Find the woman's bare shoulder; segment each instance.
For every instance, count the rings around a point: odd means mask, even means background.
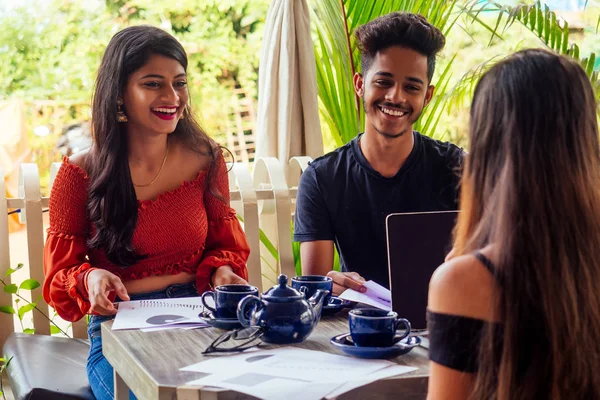
[[[85,171],[85,165],[88,158],[90,149],[86,149],[79,152],[72,154],[69,158],[69,163],[73,164],[73,165],[77,166]]]
[[[430,281],[428,309],[434,312],[457,315],[487,320],[493,320],[493,293],[496,284],[494,278],[487,268],[472,254],[455,257],[449,260],[440,266],[434,273]]]

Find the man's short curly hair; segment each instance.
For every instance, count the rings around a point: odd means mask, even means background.
[[[430,83],[435,70],[436,56],[443,48],[445,44],[445,37],[439,29],[431,24],[421,15],[403,12],[395,12],[380,17],[358,28],[354,33],[362,53],[361,62],[362,73],[365,74],[371,66],[377,53],[392,46],[399,46],[411,49],[427,57],[428,79]]]

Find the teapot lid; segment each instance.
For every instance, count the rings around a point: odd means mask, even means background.
[[[297,300],[301,300],[305,298],[304,294],[293,288],[287,285],[288,279],[286,275],[283,274],[278,277],[278,285],[274,286],[261,296],[265,300],[272,300],[284,302],[288,301]]]

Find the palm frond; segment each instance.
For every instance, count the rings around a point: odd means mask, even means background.
[[[358,115],[352,80],[352,65],[347,44],[347,35],[340,1],[328,0],[326,1],[317,1],[315,9],[311,9],[311,19],[316,32],[315,55],[317,66],[317,80],[321,117],[328,125],[330,131],[336,142],[347,143],[359,130]]]
[[[360,26],[380,16],[396,11],[405,11],[421,14],[446,35],[460,17],[460,10],[456,6],[457,0],[446,1],[430,0],[397,0],[375,1],[351,0],[316,0],[312,9],[311,19],[315,30],[315,55],[317,62],[317,80],[319,95],[319,106],[321,118],[327,125],[337,143],[346,143],[364,128],[364,111],[356,97],[353,85],[353,71],[360,71],[360,53],[353,32]],[[442,103],[431,104],[429,108],[439,114],[443,108]],[[431,120],[431,126],[435,126],[439,117]],[[476,0],[470,0],[469,4],[476,3]]]
[[[540,39],[547,47],[560,54],[567,55],[578,60],[581,64],[595,87],[598,88],[600,84],[597,71],[594,71],[594,66],[596,55],[592,52],[588,57],[580,58],[580,50],[577,44],[569,42],[569,26],[567,22],[559,19],[553,11],[551,11],[547,5],[542,5],[539,0],[532,5],[520,5],[512,7],[506,6],[498,6],[500,10],[496,25],[497,27],[504,23],[504,30],[508,29],[517,21],[526,27]]]
[[[451,77],[451,71],[456,55],[448,62],[448,63],[437,80],[436,92],[431,101],[425,109],[421,117],[414,125],[414,129],[420,132],[426,132],[430,136],[435,136],[437,125],[442,115],[446,110],[449,105],[446,95]]]
[[[472,95],[477,84],[482,75],[489,69],[502,57],[497,56],[489,59],[484,62],[474,66],[462,76],[456,84],[446,92],[446,96],[445,101],[447,101],[449,105],[447,111],[450,113],[466,105],[468,101],[472,98]]]
[[[457,6],[460,11],[460,14],[467,16],[471,21],[476,23],[484,28],[491,33],[489,45],[493,42],[495,38],[502,40],[504,39],[498,32],[498,25],[493,28],[479,16],[483,12],[498,12],[497,5],[492,3],[482,2],[478,0],[474,0],[464,5],[458,4]]]

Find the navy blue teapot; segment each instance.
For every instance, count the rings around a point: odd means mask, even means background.
[[[259,297],[253,296],[247,296],[238,304],[237,316],[243,326],[259,326],[263,332],[262,340],[269,343],[282,344],[299,343],[306,339],[319,321],[324,300],[330,291],[319,289],[308,301],[303,293],[287,285],[288,279],[286,275],[279,275],[278,280],[279,284],[275,286]]]

